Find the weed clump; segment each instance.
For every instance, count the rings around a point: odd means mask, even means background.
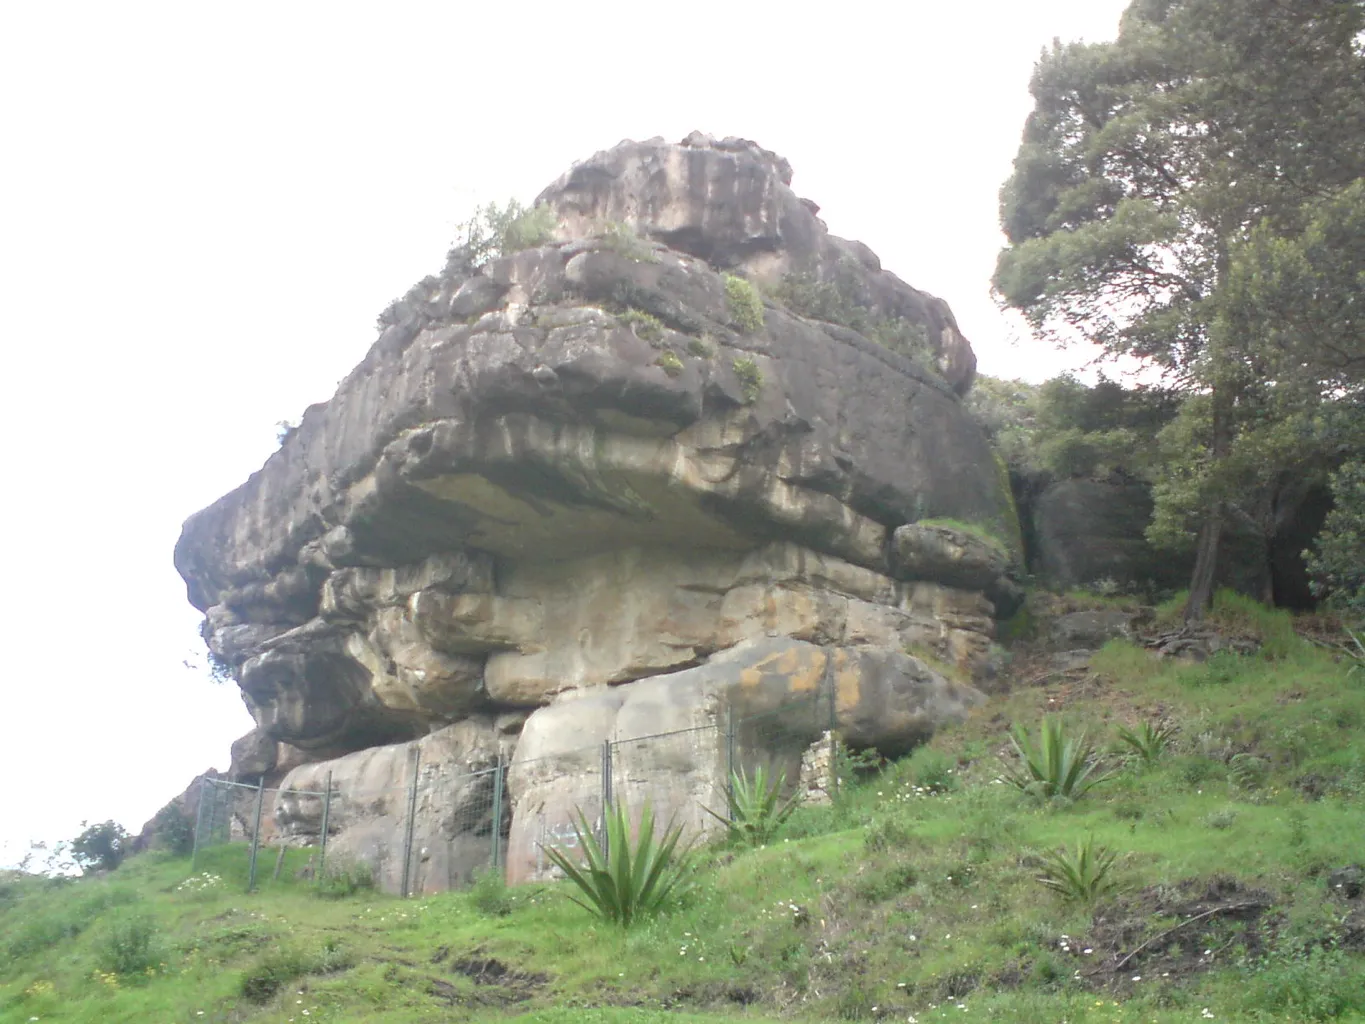
[[[470,901],[479,913],[488,917],[504,917],[510,914],[514,907],[514,900],[507,885],[502,871],[496,868],[491,868],[477,873],[469,890]]]
[[[282,988],[294,979],[314,972],[318,966],[318,960],[295,948],[277,948],[264,956],[243,973],[239,986],[241,995],[252,1002],[262,1004],[268,1002]]]
[[[597,235],[597,244],[602,250],[611,252],[636,262],[659,263],[660,258],[647,241],[638,234],[634,227],[619,221],[604,221]]]
[[[163,959],[163,950],[159,930],[153,920],[144,914],[132,914],[115,917],[97,935],[95,945],[97,961],[103,970],[120,978],[145,978],[154,972]]]
[[[822,281],[808,274],[789,274],[773,291],[773,297],[800,316],[850,328],[885,348],[926,366],[932,365],[933,353],[927,329],[923,324],[900,317],[878,317],[856,299],[857,284],[847,269],[839,267],[834,281]]]
[[[658,318],[651,314],[642,310],[634,308],[627,308],[618,315],[618,319],[633,331],[635,335],[642,340],[652,343],[661,339],[664,333],[664,325]]]
[[[669,377],[676,377],[682,373],[684,366],[679,356],[670,349],[663,352],[656,361],[656,365],[660,366]]]
[[[350,897],[362,892],[372,891],[375,887],[375,880],[371,867],[362,863],[354,863],[326,869],[318,878],[315,891],[320,898],[329,899],[341,899]]]

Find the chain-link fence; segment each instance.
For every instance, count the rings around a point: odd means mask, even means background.
[[[274,788],[206,777],[201,784],[195,826],[194,862],[210,847],[236,843],[246,846],[248,891],[256,888],[263,871],[261,850],[275,844],[277,877],[287,849],[308,849],[308,861],[299,873],[323,881],[339,865],[365,864],[378,887],[404,895],[464,887],[481,871],[498,870],[512,883],[556,876],[546,848],[577,849],[583,825],[602,841],[604,809],[623,803],[637,817],[648,804],[663,821],[681,826],[688,835],[705,837],[725,827],[713,814],[724,816],[734,779],[762,768],[769,779],[782,778],[786,790],[817,801],[832,797],[837,709],[833,685],[829,680],[808,694],[715,709],[710,724],[575,747],[536,760],[490,756],[491,763],[479,768],[436,757],[424,763],[419,740],[408,745],[406,759],[395,757],[391,747],[347,755],[346,784],[335,781],[330,761],[301,767],[290,774],[291,787]]]

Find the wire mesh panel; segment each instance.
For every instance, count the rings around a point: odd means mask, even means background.
[[[709,833],[720,824],[703,810],[708,807],[721,812],[725,808],[726,762],[723,732],[714,725],[618,741],[611,744],[612,796],[614,802],[625,806],[637,824],[645,806],[651,807],[658,825],[677,824],[690,836]]]
[[[511,884],[557,877],[557,872],[544,854],[546,847],[577,851],[580,814],[591,833],[600,834],[604,799],[610,799],[612,772],[604,772],[605,743],[588,746],[567,746],[566,737],[554,736],[545,744],[527,744],[544,752],[542,757],[514,760],[508,771],[507,788],[514,811],[507,840],[506,877]]]

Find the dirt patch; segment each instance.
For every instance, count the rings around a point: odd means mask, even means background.
[[[522,971],[486,954],[483,949],[475,949],[466,954],[452,957],[448,946],[441,946],[431,955],[430,962],[434,965],[446,965],[451,972],[464,978],[474,986],[472,993],[468,987],[435,977],[427,977],[428,993],[449,1005],[496,1007],[524,1002],[532,998],[548,981],[548,976],[539,972]]]
[[[685,985],[674,990],[655,1004],[667,1010],[699,1010],[708,1011],[729,1009],[738,1006],[746,1007],[764,1002],[766,996],[755,984],[740,982],[721,982],[717,981]],[[650,1005],[643,1001],[637,1000],[629,1003],[618,1003],[613,1005],[630,1005],[635,1006]]]
[[[493,957],[485,955],[483,951],[476,949],[466,956],[453,959],[450,964],[451,970],[468,978],[477,985],[500,985],[532,990],[544,985],[549,979],[545,973],[525,971],[512,967]]]
[[[1077,976],[1096,988],[1127,990],[1157,981],[1172,981],[1220,966],[1233,946],[1240,946],[1255,956],[1267,943],[1267,930],[1259,925],[1273,904],[1268,893],[1247,887],[1232,877],[1220,876],[1207,880],[1185,880],[1173,886],[1152,886],[1097,913],[1090,932],[1065,951],[1080,955]]]

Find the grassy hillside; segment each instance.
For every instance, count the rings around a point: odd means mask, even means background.
[[[308,854],[292,850],[277,882],[266,857],[261,892],[244,896],[245,855],[241,846],[211,850],[191,878],[188,861],[153,853],[134,858],[109,877],[65,883],[16,876],[0,884],[0,1021],[196,1022],[509,1020],[617,1024],[802,1018],[807,1020],[1164,1022],[1208,1020],[1365,1020],[1365,900],[1328,887],[1331,872],[1365,860],[1365,671],[1296,636],[1287,618],[1230,600],[1220,608],[1224,628],[1262,640],[1257,655],[1218,654],[1202,665],[1161,661],[1131,644],[1114,642],[1094,656],[1089,671],[1038,672],[1044,655],[1016,655],[1020,686],[906,760],[865,772],[835,807],[803,807],[766,849],[707,849],[696,893],[683,907],[627,932],[595,922],[555,886],[449,894],[405,901],[365,891],[324,899],[294,874]],[[1033,727],[1049,712],[1111,746],[1117,726],[1166,720],[1179,730],[1168,749],[1148,768],[1108,755],[1115,776],[1075,801],[1039,799],[1000,781],[1011,722]],[[1113,890],[1088,906],[1040,885],[1050,852],[1087,840],[1114,853]]]

